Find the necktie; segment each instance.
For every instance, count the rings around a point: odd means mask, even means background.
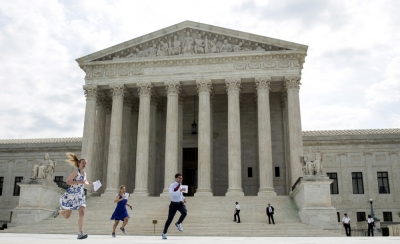
[[[175,192],[180,188],[180,184],[178,182],[178,185],[174,188],[174,192]]]

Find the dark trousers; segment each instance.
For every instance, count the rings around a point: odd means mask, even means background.
[[[240,222],[240,214],[239,216],[240,210],[236,210],[235,214],[234,215],[234,221],[236,221],[236,215],[238,220],[237,221],[239,224]]]
[[[169,210],[168,217],[167,221],[166,221],[163,233],[166,234],[169,226],[171,223],[177,211],[178,211],[182,214],[181,215],[177,223],[180,224],[182,223],[185,218],[187,214],[186,206],[181,202],[179,203],[171,202],[169,206]]]
[[[374,224],[372,223],[370,224],[368,224],[368,235],[369,237],[371,233],[373,237],[374,235],[373,230]]]
[[[274,221],[273,214],[268,214],[268,218],[269,224],[271,224],[271,220],[272,218],[272,223],[275,224]]]
[[[346,233],[346,236],[351,236],[351,229],[350,224],[344,224],[345,229]]]

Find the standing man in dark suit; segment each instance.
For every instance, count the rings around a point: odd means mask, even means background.
[[[271,207],[269,203],[268,206],[266,209],[266,213],[268,217],[269,224],[271,224],[271,220],[272,218],[272,223],[275,224],[274,221],[273,215],[274,213],[274,208],[272,205]]]
[[[237,223],[240,223],[240,214],[239,216],[240,210],[240,206],[238,202],[236,202],[236,204],[234,212],[234,220],[232,221],[236,222],[236,215],[237,217]]]

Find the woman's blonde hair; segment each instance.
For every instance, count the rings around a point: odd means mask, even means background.
[[[68,159],[66,160],[70,165],[74,167],[79,168],[79,164],[82,160],[86,160],[87,159],[83,158],[78,159],[76,155],[73,153],[69,152],[65,154],[68,156]]]
[[[126,187],[123,185],[122,184],[119,188],[119,192],[121,192],[122,188]]]

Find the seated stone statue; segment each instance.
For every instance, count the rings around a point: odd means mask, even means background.
[[[155,57],[157,54],[157,47],[155,43],[153,43],[153,44],[148,50],[148,56],[151,57]]]
[[[194,41],[193,37],[190,36],[190,32],[186,32],[186,36],[183,40],[182,47],[182,53],[185,54],[192,54],[193,52],[193,47]]]
[[[179,41],[177,36],[175,34],[174,39],[174,40],[172,43],[170,39],[169,41],[169,55],[179,55],[181,52],[181,42]]]
[[[232,51],[232,47],[230,43],[229,44],[227,39],[225,39],[223,44],[221,45],[220,52],[228,52]]]
[[[157,56],[167,56],[168,54],[168,48],[169,50],[168,44],[163,42],[164,41],[160,41],[160,45],[158,47]]]
[[[210,41],[210,53],[218,53],[219,51],[218,47],[217,46],[217,40],[215,37],[214,39]]]
[[[43,163],[36,161],[38,160],[34,160],[33,163],[33,168],[31,172],[31,177],[33,178],[38,177],[38,172],[39,168],[42,164]]]
[[[56,165],[54,161],[52,161],[47,153],[46,153],[44,157],[44,161],[43,162],[39,162],[35,160],[34,161],[33,169],[31,175],[33,177],[35,177],[39,179],[45,179],[51,181],[53,181],[53,179],[55,168]]]
[[[205,53],[205,42],[202,38],[201,40],[201,35],[199,32],[198,37],[199,38],[195,39],[194,53],[195,52],[196,54],[201,53]]]

